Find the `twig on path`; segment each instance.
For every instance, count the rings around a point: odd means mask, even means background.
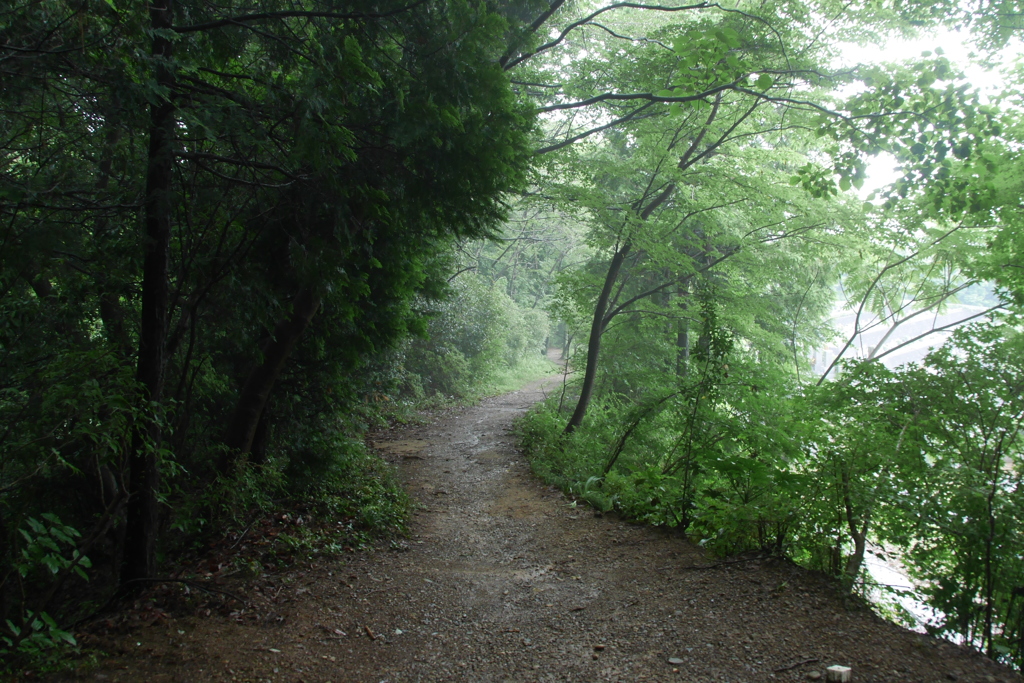
[[[816,658],[811,658],[804,660],[800,661],[788,666],[777,669],[774,670],[774,673],[779,673],[795,669],[803,665],[807,664],[816,663],[820,660]]]
[[[347,638],[347,634],[343,631],[339,629],[335,628],[333,629],[329,627],[322,624],[317,624],[318,626],[329,634],[331,634],[325,639],[330,640],[343,640]]]
[[[229,550],[232,550],[241,543],[242,540],[246,535],[259,520],[260,518],[258,515],[244,530],[230,547]]]

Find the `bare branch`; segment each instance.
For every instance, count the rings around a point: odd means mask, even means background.
[[[648,102],[630,113],[607,124],[583,132],[560,142],[540,148],[533,153],[539,155],[559,150],[591,135],[616,126],[629,121],[649,117],[638,117],[640,113],[652,107],[655,103]]]
[[[903,258],[885,266],[872,281],[863,295],[855,317],[853,333],[844,346],[823,373],[816,386],[820,386],[824,382],[828,375],[853,343],[857,336],[862,333],[860,326],[860,318],[867,303],[869,294],[878,284],[883,276],[891,270],[911,260],[920,254],[921,248]],[[934,240],[929,246],[934,246],[963,227],[961,223]]]
[[[673,97],[661,97],[651,93],[604,93],[578,102],[559,104],[538,108],[538,113],[544,113],[559,110],[575,109],[606,101],[621,101],[644,100],[654,103],[687,103],[705,99],[726,90],[738,90],[737,81],[718,86],[694,95]]]
[[[875,353],[889,338],[899,327],[916,316],[926,313],[938,307],[944,302],[957,293],[976,283],[976,280],[971,280],[958,286],[951,290],[944,292],[932,303],[900,319],[895,321],[878,342],[869,357],[870,360],[876,357]],[[900,311],[905,310],[906,306],[901,306],[899,310],[894,312],[890,317],[894,318]]]
[[[532,35],[564,4],[565,0],[554,0],[546,11],[539,16],[531,23],[527,35]],[[499,59],[499,65],[504,69],[512,68],[508,64],[509,60],[512,59],[512,47],[508,52]],[[522,58],[511,65],[519,64]]]
[[[186,152],[175,155],[180,158],[190,160],[207,160],[230,164],[238,167],[253,168],[275,171],[293,180],[299,180],[300,178],[292,174],[279,166],[243,159],[236,159],[208,153],[192,152]]]
[[[870,362],[876,361],[892,353],[929,335],[943,331],[987,315],[1004,308],[1003,304],[998,304],[976,314],[967,317],[930,330],[924,333],[902,343],[883,353],[868,360]]]
[[[600,9],[581,19],[570,24],[560,32],[558,37],[540,46],[534,51],[525,53],[514,59],[503,57],[501,63],[504,69],[508,70],[527,60],[560,44],[570,32],[590,22],[598,16],[606,12],[618,9],[627,8],[671,12],[698,10],[712,7],[709,3],[703,2],[691,5],[674,7],[646,5],[636,3],[624,2],[610,5]]]

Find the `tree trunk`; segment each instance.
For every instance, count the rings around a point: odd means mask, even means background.
[[[169,294],[168,280],[171,227],[171,199],[173,164],[173,142],[175,131],[175,107],[169,96],[152,107],[145,204],[145,234],[140,329],[136,379],[142,386],[147,413],[159,409],[164,383],[164,345],[166,337]],[[161,437],[158,419],[154,415],[135,425],[128,462],[129,477],[125,543],[121,577],[122,582],[152,577],[155,570],[155,544],[158,527],[158,507],[156,493],[160,482],[156,453]],[[172,24],[172,0],[155,0],[150,6],[150,17],[155,34],[152,50],[156,65],[156,82],[170,92],[174,85],[174,76],[169,65],[173,44],[159,32],[170,32]]]
[[[844,573],[851,586],[856,579],[862,567],[866,552],[866,542],[868,527],[868,523],[866,520],[858,530],[855,524],[850,523],[851,535],[854,542],[854,551],[847,561]]]
[[[689,368],[690,346],[689,321],[686,317],[689,310],[689,298],[690,280],[688,279],[683,283],[679,285],[677,292],[681,314],[681,318],[677,324],[676,343],[676,377],[685,378],[688,374]]]
[[[608,271],[602,291],[596,304],[588,347],[587,363],[580,397],[564,433],[569,434],[581,425],[589,405],[595,383],[602,335],[610,320],[605,318],[612,290],[617,279],[623,262],[632,248],[632,241],[628,238],[614,255]],[[666,201],[675,191],[675,183],[670,183],[639,213],[640,221],[646,221],[654,211]]]
[[[847,523],[851,538],[854,543],[854,551],[847,561],[844,574],[849,586],[852,587],[862,567],[866,552],[866,541],[870,523],[871,511],[867,508],[863,513],[863,519],[858,521],[850,494],[850,477],[849,472],[844,470],[841,475],[844,491],[843,496]]]
[[[110,289],[107,270],[99,268],[95,274],[96,291],[99,302],[99,311],[105,336],[108,342],[126,359],[131,357],[134,345],[126,325],[126,309],[121,303],[117,293]],[[97,191],[102,194],[108,188],[113,164],[114,148],[120,138],[120,131],[109,117],[106,123],[107,129],[102,160],[98,165],[98,178],[96,184]],[[100,216],[93,228],[93,240],[98,246],[104,241],[109,219]]]
[[[994,607],[995,609],[994,592],[995,585],[993,552],[996,536],[996,521],[994,501],[998,487],[996,483],[998,479],[997,473],[989,469],[990,484],[987,499],[988,527],[988,533],[985,540],[985,609],[983,643],[987,657],[994,659],[996,655],[993,638]],[[1001,451],[994,460],[997,464],[1002,462]]]
[[[268,410],[265,405],[255,431],[249,455],[250,462],[255,465],[261,465],[266,463],[267,450],[270,439],[269,419]]]
[[[221,473],[227,473],[236,462],[239,455],[250,453],[259,423],[272,389],[284,366],[320,306],[320,298],[307,286],[301,290],[294,300],[292,314],[276,326],[272,339],[263,351],[263,362],[252,370],[245,382],[223,441],[231,451],[220,464]]]
[[[567,435],[580,426],[588,408],[596,378],[601,340],[606,323],[604,319],[607,309],[612,290],[618,277],[623,262],[633,247],[628,240],[614,255],[608,269],[603,287],[596,303],[588,345],[587,361],[583,383],[577,405],[564,431]]]

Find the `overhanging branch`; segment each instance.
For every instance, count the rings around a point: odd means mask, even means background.
[[[609,11],[626,8],[668,12],[688,11],[708,8],[713,6],[705,2],[683,6],[670,6],[648,5],[637,3],[623,2],[610,5],[602,8],[579,20],[570,24],[554,39],[540,46],[534,51],[522,54],[514,59],[507,55],[500,61],[504,69],[508,70],[527,60],[560,44],[570,32],[590,22],[599,15]],[[542,15],[545,21],[557,7],[553,7],[551,12]],[[554,3],[560,6],[561,2]]]
[[[648,102],[630,113],[607,124],[587,130],[560,142],[540,148],[533,153],[539,155],[559,150],[589,136],[629,121],[648,117],[639,117],[638,115],[653,106],[655,102]]]
[[[538,113],[544,113],[552,111],[580,108],[606,101],[620,101],[643,100],[653,103],[688,103],[702,100],[727,90],[739,90],[737,85],[738,81],[734,81],[693,95],[674,97],[661,97],[651,93],[604,93],[578,102],[559,104],[538,108]]]
[[[356,12],[348,13],[308,11],[300,11],[296,10],[273,12],[257,13],[237,16],[199,24],[172,27],[172,30],[178,33],[184,33],[204,31],[250,21],[260,21],[293,18],[313,18],[336,19],[378,19],[391,17],[411,10],[418,6],[426,4],[427,0],[417,0],[417,2],[389,12],[379,13]]]

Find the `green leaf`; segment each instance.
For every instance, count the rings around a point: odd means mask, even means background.
[[[70,632],[55,628],[50,631],[51,638],[62,640],[72,646],[77,646],[77,641]]]
[[[721,43],[731,48],[739,47],[740,43],[739,34],[733,29],[727,27],[719,29],[714,32],[714,37]]]
[[[769,89],[774,83],[773,78],[767,74],[761,74],[758,78],[756,82],[756,88],[760,90],[765,91]]]

